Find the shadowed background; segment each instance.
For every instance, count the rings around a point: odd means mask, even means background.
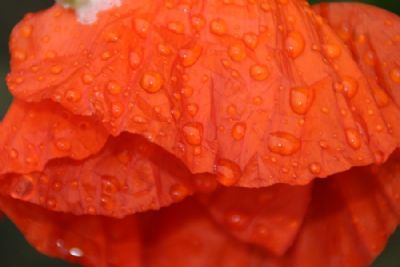
[[[59,260],[49,258],[38,253],[31,247],[26,242],[23,237],[9,220],[3,218],[0,222],[0,267],[62,267],[75,266]],[[8,1],[5,3],[1,3],[0,16],[0,89],[0,118],[4,115],[11,101],[11,97],[7,90],[4,82],[4,78],[8,70],[8,62],[9,58],[8,49],[8,40],[11,29],[22,17],[26,13],[43,9],[52,5],[54,1],[50,0],[19,0],[17,1]],[[400,267],[400,228],[391,239],[385,251],[377,260],[372,267]],[[400,14],[400,4],[399,0],[364,0],[357,2],[362,2],[380,6],[393,12]],[[310,0],[311,4],[324,1]],[[333,0],[329,2],[341,2]]]

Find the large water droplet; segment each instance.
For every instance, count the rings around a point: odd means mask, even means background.
[[[258,81],[262,81],[267,79],[269,75],[269,72],[267,66],[260,64],[254,64],[250,69],[250,75],[254,80]]]
[[[293,31],[289,33],[286,39],[286,49],[291,58],[296,58],[302,54],[304,50],[305,46],[305,43],[304,38],[302,34],[296,31]]]
[[[216,174],[218,182],[226,186],[231,186],[237,183],[239,180],[241,176],[241,172],[240,168],[237,164],[232,161],[225,159],[220,159],[217,161],[216,170]]]
[[[201,123],[195,122],[191,122],[186,124],[185,124],[182,129],[186,142],[191,145],[200,145],[202,141],[203,135],[203,126]]]
[[[285,156],[289,156],[293,154],[299,150],[301,145],[301,144],[300,140],[291,134],[286,132],[275,132],[270,134],[268,143],[268,147],[271,152]]]
[[[148,71],[143,74],[140,84],[141,86],[146,92],[151,93],[156,93],[161,90],[161,89],[163,85],[163,78],[160,73],[152,71]]]
[[[218,35],[224,35],[227,31],[227,27],[226,22],[222,19],[218,19],[220,18],[212,20],[210,26],[210,30],[213,34]]]
[[[290,104],[292,108],[293,111],[298,114],[303,115],[307,113],[311,106],[313,102],[314,98],[314,92],[312,88],[308,87],[295,87],[297,88],[292,88],[290,92]]]
[[[244,45],[243,46],[240,42],[229,47],[228,52],[229,57],[234,61],[239,62],[243,61],[245,59],[246,55],[246,51]]]
[[[357,130],[353,128],[350,128],[345,130],[346,138],[349,145],[354,149],[359,149],[361,146],[361,138],[358,130]]]
[[[189,67],[193,65],[197,62],[201,55],[202,51],[202,47],[198,45],[195,46],[189,49],[182,49],[179,54],[180,54],[182,65],[185,67]]]

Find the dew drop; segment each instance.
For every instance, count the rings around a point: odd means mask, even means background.
[[[342,83],[343,87],[343,91],[344,91],[346,95],[349,99],[354,97],[356,94],[358,90],[358,82],[354,79],[350,77],[346,76],[348,77],[344,77]]]
[[[301,145],[301,144],[300,140],[291,134],[286,132],[275,132],[270,134],[268,143],[268,147],[271,152],[284,156],[289,156],[293,154],[299,150]]]
[[[220,18],[212,20],[210,26],[210,30],[213,34],[218,35],[224,35],[227,31],[227,27],[226,22],[222,19],[218,19]]]
[[[250,33],[245,33],[243,36],[243,41],[247,47],[251,49],[255,49],[257,47],[258,43],[258,36],[256,34],[252,33],[248,32]]]
[[[229,228],[233,230],[240,231],[245,230],[248,226],[250,222],[250,218],[249,217],[246,213],[238,211],[229,211],[224,214],[224,219],[225,223]]]
[[[106,88],[108,92],[112,95],[117,95],[121,93],[122,89],[120,85],[115,81],[109,81],[107,84]]]
[[[359,133],[356,129],[352,128],[350,128],[345,130],[346,138],[349,145],[354,149],[359,149],[361,146],[361,138]]]
[[[303,115],[307,113],[311,106],[313,102],[314,98],[314,91],[312,88],[308,87],[295,87],[297,88],[292,88],[290,92],[290,104],[293,111],[298,114]]]
[[[395,68],[390,71],[390,76],[393,81],[400,84],[400,68]]]
[[[55,141],[56,148],[60,151],[64,152],[72,150],[71,149],[71,142],[68,140],[64,138],[60,138]]]
[[[229,47],[228,52],[229,57],[234,61],[239,62],[243,61],[244,60],[246,56],[246,52],[245,48],[240,42]]]
[[[242,140],[246,133],[246,124],[242,122],[238,122],[233,126],[232,131],[231,133],[233,138],[236,140]]]
[[[134,27],[136,32],[139,36],[143,38],[146,37],[147,34],[150,26],[150,23],[147,21],[143,19],[137,18],[134,22]]]
[[[185,140],[188,144],[196,146],[201,144],[203,136],[203,126],[201,123],[195,122],[191,122],[186,124],[185,124],[182,129]]]
[[[69,102],[74,103],[78,102],[81,98],[81,94],[80,91],[76,90],[67,90],[65,93],[65,99]]]
[[[181,184],[174,184],[176,185],[172,185],[170,189],[170,194],[171,198],[175,201],[180,201],[187,197],[190,193],[190,191],[185,185]]]
[[[142,61],[142,57],[140,53],[139,55],[139,52],[131,52],[129,55],[129,59],[130,67],[133,69],[137,69],[140,65]]]
[[[255,64],[257,65],[253,65],[250,69],[250,75],[254,80],[258,81],[262,81],[267,79],[269,75],[269,72],[267,66],[260,64]]]
[[[82,250],[78,248],[72,248],[69,250],[69,254],[74,257],[78,257],[79,258],[84,256],[84,254]]]
[[[231,186],[237,183],[239,180],[241,176],[241,171],[239,166],[235,163],[229,160],[225,159],[219,159],[217,162],[216,169],[216,173],[217,181],[223,185],[227,186]]]
[[[339,57],[341,57],[340,56],[342,52],[340,46],[339,46],[335,44],[325,44],[323,47],[324,51],[326,56],[331,59],[335,59]]]
[[[204,28],[204,27],[206,23],[204,18],[200,15],[195,15],[197,16],[193,16],[191,20],[192,26],[196,31],[199,31]]]
[[[170,22],[169,24],[168,22],[167,28],[172,32],[179,34],[183,34],[185,30],[184,24],[180,22]]]
[[[286,39],[286,43],[285,43],[287,51],[291,58],[296,58],[302,54],[305,48],[305,42],[304,38],[302,34],[296,31],[293,31],[289,33]]]
[[[378,87],[373,87],[373,90],[372,90],[375,101],[377,105],[377,106],[381,108],[386,106],[390,103],[390,99],[388,95],[382,88]]]
[[[215,175],[209,174],[210,173],[206,173],[202,174],[198,174],[194,175],[194,184],[196,188],[196,191],[203,193],[210,193],[214,191],[217,187],[217,181]]]
[[[149,72],[145,72],[142,77],[140,83],[141,86],[146,92],[151,93],[156,93],[160,91],[163,86],[164,81],[162,76],[160,73],[152,71],[147,71]]]
[[[120,183],[118,179],[114,176],[113,176],[106,175],[101,177],[101,186],[103,194],[108,195],[112,195],[120,191]]]
[[[197,62],[201,55],[202,51],[202,47],[198,45],[197,45],[189,49],[182,49],[179,54],[181,59],[182,65],[185,67],[189,67],[193,65]]]
[[[309,169],[312,174],[317,175],[321,173],[321,165],[318,163],[312,163],[309,165]]]

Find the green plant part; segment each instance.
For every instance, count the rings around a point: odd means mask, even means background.
[[[56,0],[56,2],[62,4],[64,6],[72,8],[77,8],[82,6],[83,5],[88,4],[90,0]]]

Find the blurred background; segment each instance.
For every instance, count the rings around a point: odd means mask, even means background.
[[[25,240],[12,223],[8,220],[4,218],[0,220],[0,267],[60,267],[75,266],[56,259],[51,259],[36,252]],[[16,1],[2,1],[0,11],[0,87],[0,119],[4,114],[8,107],[11,101],[11,97],[7,90],[4,81],[5,76],[8,70],[8,62],[9,58],[8,49],[8,40],[11,29],[27,12],[34,12],[48,7],[52,5],[54,1],[50,0],[20,0]],[[391,239],[385,251],[371,267],[400,267],[400,228]],[[399,0],[365,0],[363,1],[357,1],[376,5],[400,14],[400,4]],[[324,1],[310,0],[311,4]],[[341,2],[339,1],[330,1],[333,2]]]

